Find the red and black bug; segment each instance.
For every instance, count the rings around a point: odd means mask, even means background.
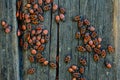
[[[34,62],[35,60],[34,56],[31,56],[31,54],[28,58],[30,62]]]
[[[76,65],[72,65],[71,67],[74,71],[78,70],[78,66]]]
[[[58,5],[57,4],[53,4],[52,11],[53,9],[53,12],[57,11],[58,7]]]
[[[81,35],[80,32],[76,32],[75,37],[76,39],[80,39]]]
[[[40,63],[42,63],[46,61],[46,59],[42,57],[43,58],[39,58],[36,60]]]
[[[82,75],[85,71],[85,67],[84,66],[80,66],[79,71]]]
[[[67,69],[69,70],[68,71],[71,73],[75,72],[74,71],[71,67]]]
[[[82,46],[77,46],[77,50],[81,52],[85,52],[87,50]]]
[[[47,60],[43,62],[43,65],[46,66],[49,64],[49,60],[48,62]]]
[[[85,33],[84,40],[84,44],[87,44],[91,39],[91,35],[90,37],[89,33]]]
[[[80,29],[83,25],[83,21],[78,21],[77,24],[78,28]]]
[[[97,36],[97,32],[93,31],[91,35],[92,38],[96,38]]]
[[[81,36],[82,34],[83,36],[84,37],[86,31],[86,27],[84,26],[83,25],[80,29]]]
[[[86,58],[82,57],[80,57],[79,62],[84,66],[88,65],[87,64],[87,62]]]
[[[50,10],[51,6],[49,5],[45,5],[43,8],[44,11],[46,11]]]
[[[34,74],[35,70],[35,68],[29,68],[27,71],[28,74]]]
[[[41,7],[43,4],[43,0],[38,0],[38,3]]]
[[[57,67],[56,63],[52,62],[49,63],[49,64],[51,68],[57,68]]]
[[[84,19],[83,23],[85,24],[83,25],[88,25],[86,26],[90,25],[90,21],[88,19]]]
[[[92,50],[91,46],[87,44],[85,47],[88,52],[91,52]]]
[[[60,13],[65,14],[66,11],[65,8],[62,7],[59,9]]]
[[[55,18],[56,23],[59,23],[60,21],[60,16],[58,14]]]
[[[38,17],[41,22],[45,21],[44,20],[44,17],[40,14],[39,13]]]
[[[107,48],[109,53],[113,53],[114,52],[114,48],[110,45],[109,44]]]
[[[66,63],[70,62],[71,60],[71,56],[69,55],[67,55],[64,60]]]
[[[94,52],[98,54],[101,54],[101,49],[95,48],[94,48]]]
[[[100,59],[98,54],[94,54],[93,58],[95,62],[99,61],[99,59]]]
[[[28,44],[29,43],[25,42],[23,44],[23,49],[26,50],[28,49]]]
[[[109,61],[105,61],[104,63],[107,69],[108,67],[108,69],[112,68],[112,66],[110,62]]]
[[[77,22],[78,21],[80,21],[80,16],[78,15],[76,16],[75,16],[73,20]]]
[[[41,53],[37,53],[36,56],[37,60],[38,59],[42,58],[42,54]]]
[[[105,58],[107,54],[106,55],[106,50],[104,48],[101,52],[101,57],[104,58]]]

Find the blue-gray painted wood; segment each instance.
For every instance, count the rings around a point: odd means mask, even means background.
[[[12,25],[12,32],[11,32],[8,34],[5,33],[1,25],[0,26],[0,38],[1,36],[0,43],[0,80],[20,80],[19,71],[19,61],[18,46],[18,39],[16,33],[17,29],[16,14],[16,0],[0,0],[0,11],[1,9],[0,16],[0,21],[3,20],[7,21],[8,24]]]
[[[118,0],[54,0],[54,3],[58,4],[60,6],[64,7],[66,10],[66,15],[65,13],[66,20],[65,22],[61,22],[57,25],[54,19],[58,12],[54,14],[49,11],[44,14],[45,18],[45,20],[43,24],[45,24],[45,28],[49,30],[50,37],[50,41],[47,44],[44,57],[45,56],[49,61],[55,61],[56,63],[56,57],[58,53],[59,55],[59,69],[52,69],[49,67],[44,67],[38,64],[30,64],[27,58],[30,52],[29,51],[23,52],[19,50],[18,45],[18,39],[16,35],[17,27],[17,23],[15,15],[16,13],[16,0],[0,0],[0,11],[1,9],[0,16],[0,20],[4,19],[10,24],[13,26],[12,31],[10,34],[5,34],[0,24],[0,76],[0,80],[56,80],[56,76],[57,72],[55,71],[59,70],[59,80],[71,80],[72,77],[70,73],[67,71],[69,67],[73,64],[81,65],[78,62],[78,56],[86,56],[88,61],[88,65],[86,68],[85,74],[87,79],[90,80],[119,80],[120,78],[120,68],[119,70],[120,64],[120,56],[119,51],[120,39],[119,32],[120,28],[119,24],[120,20],[120,8],[119,10],[120,1]],[[112,62],[113,68],[109,70],[105,68],[103,63],[105,59],[101,59],[98,63],[94,62],[92,53],[85,53],[83,54],[75,50],[75,47],[79,44],[81,44],[81,41],[76,40],[75,37],[75,33],[77,30],[77,24],[74,22],[72,22],[72,18],[76,15],[80,15],[78,14],[86,16],[90,21],[92,25],[94,25],[99,35],[99,36],[103,38],[103,42],[102,45],[106,47],[107,44],[110,43],[115,46],[115,54],[107,54],[106,60],[107,59],[108,59]],[[32,75],[28,75],[27,76],[26,71],[29,67],[35,67],[37,71]],[[64,58],[66,54],[70,54],[72,57],[71,62],[67,64],[65,63],[64,62]],[[24,5],[26,2],[26,0],[23,0]]]

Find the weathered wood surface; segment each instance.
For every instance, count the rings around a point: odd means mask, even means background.
[[[0,24],[0,38],[1,36],[0,43],[0,80],[20,80],[19,71],[19,61],[18,46],[18,39],[16,35],[17,26],[16,17],[15,12],[16,14],[16,0],[0,0],[0,20],[2,20],[2,19],[7,21],[9,25],[10,23],[12,26],[12,32],[9,34],[5,34],[3,29],[2,28]]]
[[[114,5],[114,20],[113,18],[114,24],[113,22],[114,29],[113,27],[114,32],[115,42],[114,42],[116,50],[115,59],[115,65],[116,63],[115,67],[116,65],[116,70],[117,76],[116,80],[119,80],[120,78],[120,67],[119,69],[120,65],[120,47],[119,49],[120,41],[120,37],[119,33],[120,29],[120,22],[119,24],[120,20],[120,7],[119,9],[120,5],[120,0],[115,0]]]
[[[88,80],[116,80],[116,74],[115,67],[114,61],[115,63],[114,56],[116,55],[110,55],[108,54],[106,59],[108,59],[113,62],[113,66],[114,66],[111,70],[106,69],[104,66],[104,61],[102,58],[98,63],[94,62],[93,57],[93,53],[85,53],[75,52],[75,48],[77,45],[77,41],[79,46],[80,45],[82,44],[81,41],[74,40],[75,37],[74,36],[76,31],[77,26],[70,20],[71,18],[71,16],[73,16],[77,14],[83,15],[90,20],[91,24],[95,26],[97,33],[98,31],[99,36],[103,38],[103,43],[102,45],[106,47],[107,44],[112,43],[110,44],[114,45],[114,39],[113,34],[114,36],[113,29],[113,4],[114,4],[112,0],[79,0],[72,1],[64,0],[59,1],[62,3],[65,8],[69,10],[66,15],[67,19],[66,23],[61,23],[60,28],[59,26],[60,32],[64,32],[62,33],[60,33],[60,39],[59,37],[60,43],[59,41],[60,45],[60,57],[59,66],[60,64],[59,73],[60,71],[59,76],[60,74],[59,79],[62,80],[70,80],[70,77],[65,77],[71,75],[67,72],[68,67],[70,67],[70,64],[67,64],[67,66],[64,62],[63,64],[63,60],[64,59],[60,58],[65,56],[65,54],[71,53],[73,57],[72,57],[73,62],[70,63],[72,64],[76,64],[78,61],[76,61],[76,57],[77,59],[78,60],[78,56],[83,56],[87,57],[88,63],[88,67],[87,65],[85,74]],[[79,2],[79,7],[78,7],[77,3],[78,4]],[[78,65],[80,65],[79,62]],[[73,24],[75,25],[72,25]]]
[[[59,26],[59,58],[60,56],[59,63],[59,80],[71,80],[71,75],[68,71],[68,69],[71,65],[72,64],[77,64],[78,58],[78,53],[75,49],[76,45],[77,47],[78,42],[75,38],[75,33],[77,30],[77,25],[74,21],[73,23],[72,20],[73,16],[75,16],[79,14],[79,4],[79,0],[70,0],[72,1],[68,0],[59,0],[59,6],[63,6],[66,10],[66,15],[65,13],[66,21],[64,23],[60,23]],[[71,59],[72,58],[70,63],[68,64],[64,63],[64,59],[66,55],[69,55],[67,54],[71,55]],[[78,5],[76,5],[77,3]]]
[[[120,23],[120,11],[119,7],[120,3],[120,0],[54,0],[54,3],[58,4],[60,6],[64,7],[66,10],[66,19],[65,23],[61,22],[58,24],[54,21],[55,15],[59,14],[58,13],[52,14],[50,10],[44,14],[45,18],[45,20],[43,24],[45,24],[45,28],[49,30],[50,38],[50,39],[49,43],[47,43],[44,55],[48,60],[56,62],[56,57],[59,53],[59,64],[58,69],[52,69],[48,66],[44,67],[37,63],[38,64],[30,64],[27,58],[30,52],[28,51],[22,52],[20,48],[18,46],[18,39],[16,35],[17,26],[17,22],[15,17],[16,11],[16,0],[0,0],[0,11],[1,9],[0,16],[0,20],[4,19],[10,24],[13,26],[12,31],[10,34],[5,34],[0,24],[0,80],[56,80],[56,74],[59,75],[59,80],[71,80],[71,74],[67,71],[68,67],[70,67],[71,64],[75,64],[80,65],[78,62],[78,58],[79,56],[83,56],[87,57],[88,62],[88,66],[86,68],[85,74],[88,80],[120,80],[120,52],[119,54],[120,48],[119,49],[120,42],[120,38],[119,34],[120,28],[119,21]],[[94,25],[99,35],[99,36],[103,38],[103,43],[102,45],[106,47],[107,44],[110,43],[115,46],[115,54],[108,54],[106,59],[109,59],[112,63],[113,61],[113,68],[109,70],[104,67],[103,62],[104,60],[102,59],[97,63],[93,61],[93,53],[86,53],[82,54],[82,53],[76,51],[75,48],[78,45],[82,44],[81,41],[77,41],[75,38],[75,33],[77,30],[77,24],[74,22],[72,22],[72,17],[79,14],[82,15],[86,16],[90,21],[92,25]],[[72,56],[72,60],[69,64],[65,64],[64,62],[64,58],[66,54],[70,54]],[[27,76],[26,71],[29,67],[35,67],[37,71],[32,75],[28,75]],[[27,0],[23,0],[25,5],[26,1]]]
[[[48,80],[50,78],[51,80],[55,80],[56,78],[56,69],[51,69],[47,66],[42,66],[38,63],[30,63],[28,60],[28,56],[30,55],[30,51],[29,50],[25,52],[20,53],[24,55],[20,57],[23,57],[23,63],[20,64],[23,64],[23,68],[22,72],[23,74],[21,75],[21,79],[26,80],[35,80],[33,79],[38,80]],[[57,46],[57,25],[55,21],[54,22],[54,18],[55,14],[51,14],[51,10],[49,11],[48,11],[44,13],[44,17],[45,19],[43,23],[40,24],[44,24],[43,28],[48,30],[49,31],[49,35],[50,39],[46,46],[45,51],[44,49],[43,56],[49,61],[51,61],[56,62]],[[31,75],[28,75],[26,72],[27,69],[32,67],[36,69],[36,70],[35,74]],[[27,5],[27,1],[25,0],[23,0],[24,6],[23,4],[23,8],[26,3]],[[55,1],[57,4],[57,0]],[[37,0],[36,1],[37,3]]]

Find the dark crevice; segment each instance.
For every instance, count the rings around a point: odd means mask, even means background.
[[[59,23],[56,25],[58,26],[57,31],[57,51],[56,60],[57,58],[56,62],[57,66],[56,71],[56,80],[59,80]]]
[[[57,66],[56,71],[56,80],[59,80],[59,22],[57,25],[57,51],[56,60],[57,58],[56,62]],[[58,1],[58,7],[59,5],[59,0]],[[58,9],[58,13],[59,15],[59,11]]]
[[[23,80],[23,54],[22,54],[22,47],[20,46],[20,40],[22,36],[19,36],[17,40],[18,40],[18,53],[19,53],[19,76],[20,76],[20,80]],[[17,29],[19,28],[19,24],[21,24],[22,22],[21,20],[19,20],[19,18],[16,19],[17,20],[17,26],[18,26]],[[18,11],[17,9],[19,8],[17,7],[17,1],[20,1],[20,0],[16,0],[16,12]],[[23,5],[21,6],[19,11],[22,11],[22,7]],[[23,1],[21,0],[21,1]],[[16,30],[17,31],[17,30]]]
[[[22,65],[23,62],[23,58],[22,60],[23,54],[22,53],[22,49],[23,48],[19,47],[19,43],[18,45],[18,49],[19,55],[19,64],[20,62],[19,66],[19,70],[20,80],[23,80],[23,63]],[[19,38],[18,37],[18,42],[20,42]]]
[[[80,0],[79,1],[79,15],[80,13]]]
[[[52,25],[52,18],[53,14],[52,13],[52,8],[50,14],[51,15],[50,20],[51,20],[50,23],[51,21],[50,26],[50,37],[49,50],[49,62],[50,60],[50,56],[51,52],[50,54],[51,48],[51,37],[52,33],[51,35]],[[48,71],[49,69],[48,74],[48,80],[49,80],[49,76],[50,68],[48,66]],[[51,3],[51,6],[53,6],[53,3]]]
[[[56,60],[57,58],[56,62],[57,66],[56,71],[56,80],[59,80],[59,23],[56,25],[58,26],[57,31],[57,51]]]

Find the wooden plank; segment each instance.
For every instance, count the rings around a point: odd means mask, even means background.
[[[22,47],[21,51],[22,50],[20,53],[21,55],[21,57],[23,61],[20,62],[20,64],[22,64],[21,70],[22,70],[21,73],[22,71],[21,78],[21,79],[26,80],[31,80],[35,78],[36,76],[35,77],[36,73],[32,75],[28,75],[27,72],[28,69],[33,67],[34,69],[36,64],[34,63],[31,64],[29,60],[28,61],[28,57],[30,54],[30,50],[28,50],[24,51]],[[22,0],[22,11],[24,11],[24,7],[27,3],[27,0]],[[23,68],[24,69],[22,69],[22,68]]]
[[[72,24],[72,28],[71,35],[72,33],[71,38],[71,44],[72,42],[71,47],[72,49],[71,50],[72,54],[71,52],[72,56],[71,54],[72,58],[72,61],[71,59],[70,65],[75,65],[79,66],[78,63],[79,63],[78,58],[79,58],[79,54],[76,49],[77,45],[78,45],[78,41],[75,37],[75,33],[78,31],[77,22],[72,21],[74,17],[78,14],[79,14],[79,2],[81,1],[77,0],[75,1],[71,1],[70,3],[71,7],[71,11],[70,12],[68,11],[70,15],[70,21]],[[70,75],[70,80],[72,78]],[[76,6],[76,4],[77,4],[77,5]],[[68,10],[69,10],[69,9],[68,8]]]
[[[56,24],[55,19],[54,21],[55,15],[59,14],[58,13],[52,14],[50,10],[44,14],[45,16],[45,20],[43,24],[45,24],[44,28],[48,29],[49,30],[50,40],[47,44],[46,47],[46,51],[45,49],[44,55],[48,60],[56,62],[56,57],[58,53],[59,55],[59,80],[71,80],[71,76],[69,72],[67,71],[69,67],[73,64],[78,64],[78,55],[80,56],[82,55],[87,57],[88,63],[85,74],[88,80],[119,80],[120,78],[120,68],[119,70],[120,64],[120,56],[119,51],[120,39],[119,32],[120,28],[119,24],[120,18],[120,11],[119,7],[120,1],[118,0],[108,0],[90,0],[73,0],[58,0],[54,0],[54,3],[58,4],[60,6],[65,7],[66,11],[66,20],[64,23],[60,21],[60,24]],[[13,26],[12,31],[10,34],[5,34],[3,30],[0,25],[0,38],[1,36],[0,43],[0,72],[0,80],[21,80],[19,79],[28,80],[55,80],[57,75],[56,71],[58,71],[58,69],[52,69],[48,66],[44,67],[39,64],[33,63],[34,64],[29,63],[28,59],[28,55],[31,54],[29,50],[24,52],[18,51],[18,42],[16,34],[17,28],[16,15],[15,17],[16,9],[16,5],[15,7],[16,2],[15,0],[9,1],[11,0],[0,0],[0,10],[3,12],[0,12],[0,20],[5,19],[9,24]],[[85,15],[90,21],[92,25],[94,25],[99,35],[99,36],[103,38],[103,42],[102,45],[106,47],[106,45],[110,43],[115,46],[115,54],[108,54],[106,58],[107,59],[108,59],[112,62],[113,66],[113,68],[109,70],[105,68],[104,63],[103,65],[104,59],[102,59],[97,63],[94,62],[93,57],[93,53],[84,53],[86,54],[78,53],[75,49],[76,45],[81,43],[81,41],[78,42],[75,38],[75,33],[77,30],[77,25],[76,23],[71,21],[73,16],[78,15],[80,12],[80,15]],[[31,67],[35,67],[37,69],[36,70],[35,74],[31,75],[26,75],[26,70]],[[64,58],[66,54],[71,54],[72,58],[71,62],[67,64],[65,63],[64,62]],[[20,62],[20,66],[19,63],[19,54],[20,56],[20,61],[22,58],[23,62],[21,60]],[[19,74],[19,65],[20,67],[20,77]],[[23,3],[26,4],[26,0],[24,0]],[[114,6],[114,10],[113,12],[113,8]]]
[[[59,57],[60,55],[59,64],[59,80],[71,80],[71,75],[68,71],[68,68],[73,64],[77,64],[78,54],[75,49],[78,43],[78,42],[75,38],[75,33],[77,30],[77,25],[74,21],[73,23],[72,20],[73,16],[74,16],[79,13],[79,0],[73,0],[75,1],[71,0],[59,0],[59,6],[60,6],[66,9],[66,11],[65,18],[66,18],[65,22],[60,22],[59,27]],[[67,64],[64,62],[64,59],[67,54],[70,54],[72,59],[71,58],[71,62]]]
[[[105,18],[102,17],[104,13],[104,3],[103,5],[104,1],[96,1],[95,3],[97,4],[93,6],[96,7],[94,12],[95,12],[93,16],[95,19],[94,18],[94,23],[96,30],[98,33],[99,37],[104,38],[103,36],[104,36],[102,33],[104,24],[103,23],[103,19]],[[97,65],[96,70],[96,79],[100,80],[101,78],[101,80],[106,79],[107,79],[105,75],[105,70],[104,72],[105,66],[103,65],[104,63],[104,59],[99,59],[101,60],[96,63],[97,64],[96,67]],[[99,77],[99,74],[101,74],[101,77]],[[104,44],[101,45],[106,46]],[[99,13],[101,14],[98,14]],[[94,15],[95,15],[95,16],[94,17]],[[103,40],[104,40],[104,39],[103,38]],[[93,78],[94,78],[94,77],[93,76]]]
[[[58,13],[58,11],[57,11],[54,13],[53,14],[51,9],[51,18],[50,31],[50,47],[49,54],[50,54],[49,58],[50,62],[58,63],[56,62],[56,58],[58,53],[57,49],[58,51],[58,40],[57,42],[58,38],[58,31],[57,33],[58,29],[58,25],[56,24],[55,17]],[[55,69],[49,68],[49,72],[48,77],[49,75],[49,80],[56,80],[56,78],[57,72],[56,74],[57,69]],[[56,4],[58,5],[58,0],[54,0],[54,1],[52,5],[53,7],[53,4]],[[57,66],[57,68],[58,68],[58,67]]]
[[[29,59],[28,61],[28,56],[29,56],[31,52],[30,53],[30,49],[29,49],[25,51],[22,49],[23,50],[19,53],[23,55],[21,57],[23,61],[20,62],[20,64],[22,64],[21,70],[22,70],[21,73],[22,71],[21,78],[21,79],[26,80],[32,80],[37,78],[36,75],[37,77],[37,73],[38,69],[37,71],[38,64],[34,63],[30,63]],[[30,68],[35,68],[35,73],[32,75],[27,74],[27,70]],[[24,7],[27,3],[27,0],[22,0],[22,5],[23,3],[22,7],[22,11],[24,11]],[[22,68],[23,68],[24,69],[22,69]]]
[[[113,22],[113,5],[112,0],[109,1],[109,2],[106,0],[102,0],[104,1],[98,1],[97,4],[99,5],[97,9],[96,10],[97,13],[95,14],[97,14],[96,17],[97,20],[94,21],[96,21],[95,23],[99,26],[97,32],[98,30],[98,34],[101,35],[99,36],[103,38],[103,40],[102,44],[105,49],[109,43],[110,44],[114,46],[114,39],[113,34],[114,36],[113,31],[113,24],[112,26]],[[114,80],[115,74],[114,70],[115,68],[113,62],[114,64],[114,55],[112,54],[107,53],[107,57],[105,59],[101,59],[101,62],[97,64],[97,78],[100,80],[108,79],[109,80]],[[112,69],[106,69],[103,63],[104,63],[105,60],[108,60],[112,63],[113,67]],[[99,12],[101,15],[98,15]],[[98,75],[101,74],[103,75]],[[109,33],[106,33],[107,32]]]
[[[32,79],[39,80],[48,80],[49,79],[49,75],[48,77],[49,73],[49,67],[47,66],[42,66],[41,64],[37,63],[30,63],[28,60],[28,56],[30,55],[30,51],[29,50],[21,53],[22,55],[23,53],[23,74],[22,75],[24,80],[34,80]],[[51,11],[46,11],[48,12],[44,12],[44,19],[45,19],[43,23],[42,22],[40,23],[44,25],[43,28],[43,29],[47,29],[49,31],[49,35],[50,37],[50,32],[51,18]],[[43,55],[49,62],[49,55],[50,57],[49,53],[50,55],[49,51],[50,45],[50,41],[48,41],[48,44],[47,42],[46,47],[43,53]],[[36,72],[32,75],[30,75],[26,74],[26,70],[32,67],[36,69]],[[23,6],[28,2],[25,0],[24,1],[23,3],[25,4]],[[36,1],[37,3],[37,0]]]
[[[0,11],[1,9],[0,16],[0,20],[6,20],[9,25],[12,25],[12,32],[11,32],[8,34],[5,33],[1,25],[0,26],[0,38],[1,36],[0,42],[0,46],[1,44],[0,49],[0,80],[20,80],[19,75],[19,57],[18,50],[18,46],[17,42],[18,44],[16,33],[17,28],[16,15],[15,16],[16,12],[16,0],[11,0],[13,1],[7,0],[0,0]]]
[[[36,79],[37,80],[49,80],[49,66],[43,66],[39,64],[37,64],[36,67],[37,71],[35,80]],[[48,10],[50,11],[44,12],[44,22],[40,23],[44,25],[43,28],[44,29],[46,29],[50,32],[48,33],[49,37],[51,37],[50,33],[51,35],[51,10]],[[50,46],[51,42],[50,44],[50,38],[48,42],[46,45],[46,47],[43,53],[43,55],[49,62],[50,60]],[[40,76],[39,77],[39,75],[40,75]]]
[[[84,17],[86,16],[87,18],[90,19],[90,14],[88,14],[88,9],[90,7],[90,4],[88,5],[88,2],[89,0],[80,0],[80,3],[79,3],[79,15],[83,16]],[[88,52],[79,52],[79,57],[85,57],[87,61],[87,66],[85,66],[85,73],[83,74],[86,77],[86,80],[88,78],[88,80],[90,79],[88,77],[89,76],[88,70],[89,71],[89,67],[91,66],[89,64],[90,63],[90,55],[91,53],[88,53]],[[83,40],[81,39],[79,40],[79,44],[80,46],[83,46]],[[82,65],[79,62],[80,66]],[[88,14],[88,15],[87,14]],[[89,17],[88,16],[89,16]]]
[[[95,10],[95,0],[89,1],[91,0],[80,0],[80,15],[85,17],[90,21],[92,25],[94,25],[94,21],[93,18],[94,20]],[[87,66],[85,68],[85,75],[88,80],[97,80],[96,71],[96,64],[93,59],[93,53],[91,52],[92,53],[87,53],[87,52],[82,55],[87,58]]]
[[[80,14],[82,14],[86,16],[91,22],[91,24],[95,26],[97,33],[98,31],[99,36],[103,38],[103,43],[102,45],[106,47],[107,44],[110,43],[113,45],[114,45],[114,41],[113,37],[112,33],[113,35],[112,28],[112,24],[113,16],[112,18],[113,13],[112,12],[113,8],[112,8],[113,6],[112,1],[107,2],[107,0],[106,1],[104,0],[103,1],[101,0],[95,1],[97,0],[91,0],[93,1],[87,0],[81,0],[80,3]],[[115,76],[114,74],[114,76],[110,74],[113,74],[114,70],[114,66],[111,70],[107,70],[104,65],[103,62],[105,61],[102,59],[97,63],[96,64],[93,60],[93,52],[91,55],[90,53],[87,57],[89,62],[88,63],[88,68],[87,75],[88,73],[87,78],[90,80],[113,80]],[[114,62],[114,55],[109,55],[109,53],[107,58],[110,59],[111,62]],[[105,33],[108,32],[110,33]]]
[[[102,38],[104,38],[103,36],[104,36],[102,33],[103,29],[102,31],[104,24],[103,23],[104,17],[102,17],[104,13],[104,9],[105,5],[104,3],[103,5],[104,1],[99,1],[101,0],[94,2],[97,4],[93,6],[96,7],[94,12],[96,13],[92,16],[96,19],[94,19],[94,24],[99,36]],[[100,80],[106,79],[107,80],[106,76],[105,75],[105,70],[104,72],[105,66],[102,64],[104,63],[104,59],[100,59],[99,63],[98,61],[97,63],[96,67],[97,65],[96,70],[96,80],[98,77],[98,80],[99,80],[102,79]],[[99,74],[101,74],[101,77],[99,77]],[[104,44],[101,45],[106,46]],[[98,14],[99,13],[101,14]],[[94,15],[95,15],[95,16],[94,17]],[[103,39],[103,40],[104,40],[105,39]]]

